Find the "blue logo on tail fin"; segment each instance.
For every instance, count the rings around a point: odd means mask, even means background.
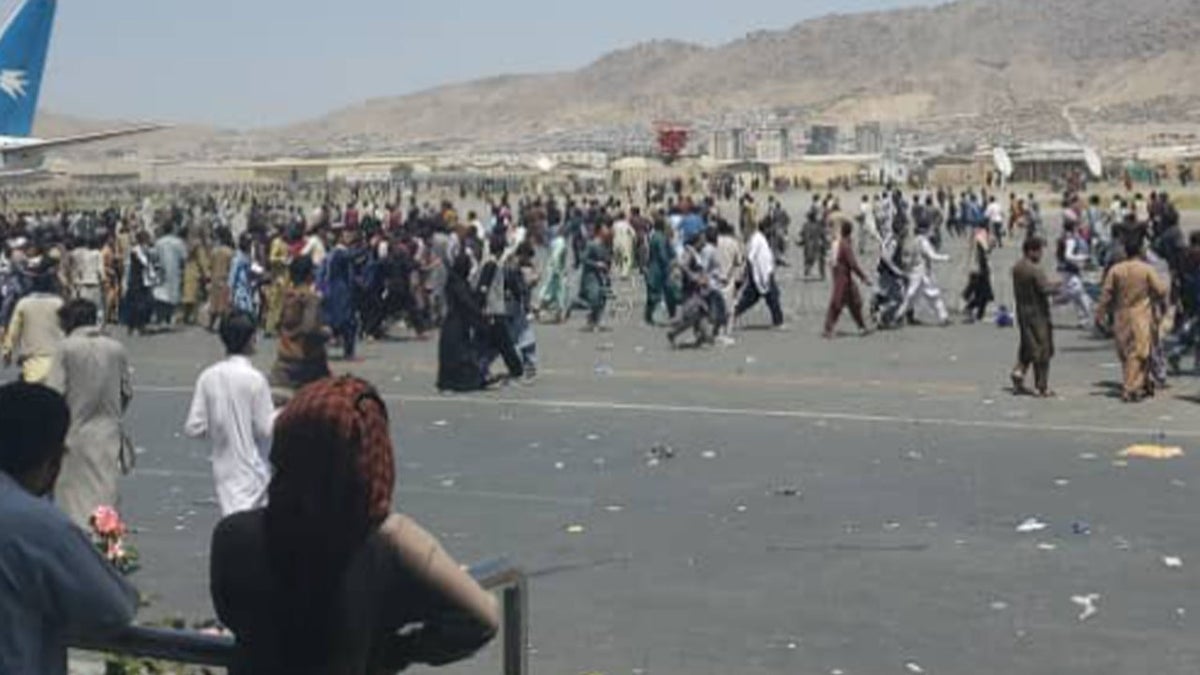
[[[31,134],[47,56],[56,7],[56,0],[23,0],[0,30],[0,135],[26,137]]]

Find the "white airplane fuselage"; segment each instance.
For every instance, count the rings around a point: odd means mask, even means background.
[[[44,142],[40,139],[24,137],[0,136],[0,171],[21,171],[38,169],[42,167],[45,161],[45,153],[30,147],[40,145]],[[21,150],[28,147],[28,150]]]

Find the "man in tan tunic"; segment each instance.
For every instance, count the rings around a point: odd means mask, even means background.
[[[1156,310],[1164,305],[1168,296],[1168,287],[1158,276],[1153,267],[1142,259],[1141,238],[1131,237],[1125,241],[1126,260],[1112,267],[1106,276],[1099,305],[1096,310],[1097,324],[1101,323],[1111,309],[1114,315],[1114,333],[1119,357],[1123,365],[1123,386],[1122,401],[1135,402],[1153,394],[1153,384],[1149,376],[1149,361],[1154,340]]]

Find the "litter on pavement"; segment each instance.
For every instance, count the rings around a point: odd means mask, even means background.
[[[1118,456],[1125,458],[1138,458],[1160,460],[1171,459],[1182,457],[1184,453],[1181,447],[1175,446],[1168,446],[1153,444],[1135,444],[1121,451]]]
[[[1030,533],[1045,530],[1048,526],[1046,523],[1042,522],[1036,518],[1028,518],[1018,525],[1016,529],[1018,533]]]
[[[1072,602],[1082,608],[1078,618],[1081,622],[1087,620],[1098,612],[1096,604],[1102,597],[1098,594],[1091,594],[1087,595],[1076,595],[1071,598]]]

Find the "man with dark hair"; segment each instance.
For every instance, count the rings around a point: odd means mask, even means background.
[[[1155,393],[1149,367],[1150,357],[1156,343],[1157,316],[1165,307],[1168,296],[1169,288],[1158,276],[1154,268],[1142,258],[1142,241],[1136,237],[1125,240],[1126,259],[1111,268],[1105,278],[1101,298],[1096,311],[1096,320],[1099,325],[1112,310],[1114,320],[1114,333],[1118,355],[1123,365],[1123,381],[1122,401],[1137,402]]]
[[[162,234],[154,245],[153,250],[160,273],[157,284],[152,292],[155,303],[155,313],[158,323],[169,328],[174,325],[174,316],[181,299],[183,274],[187,259],[187,247],[183,240],[176,234],[174,223],[169,223],[162,228]]]
[[[848,308],[853,319],[864,336],[871,332],[864,321],[862,310],[862,301],[860,292],[853,278],[857,277],[865,283],[869,283],[855,256],[851,241],[853,230],[853,222],[843,216],[839,221],[840,235],[833,266],[833,287],[823,334],[824,339],[833,339],[834,329],[843,309]]]
[[[290,265],[291,288],[286,295],[281,313],[277,356],[270,375],[270,383],[277,388],[293,391],[330,375],[326,345],[332,334],[331,330],[321,322],[321,298],[314,286],[314,264],[311,258],[302,256],[294,259]]]
[[[1048,380],[1050,361],[1054,354],[1053,329],[1050,310],[1050,299],[1057,291],[1058,284],[1050,281],[1040,266],[1045,245],[1041,238],[1033,236],[1026,239],[1023,245],[1023,257],[1013,266],[1012,275],[1017,319],[1020,335],[1020,343],[1017,364],[1011,374],[1013,392],[1018,395],[1030,393],[1024,383],[1029,367],[1033,366],[1036,392],[1039,397],[1050,397],[1054,395],[1049,389]]]
[[[204,370],[198,379],[184,431],[191,438],[209,438],[212,451],[211,456],[218,500],[223,516],[265,506],[270,473],[267,461],[271,442],[274,411],[270,386],[265,376],[255,369],[249,358],[255,351],[256,322],[246,313],[234,313],[221,322],[220,335],[228,357]]]
[[[65,675],[67,671],[66,637],[98,637],[119,631],[131,623],[137,609],[137,592],[99,555],[84,533],[44,497],[53,491],[62,464],[71,412],[61,395],[44,386],[15,382],[0,389],[0,486],[0,580],[0,672],[9,675]]]
[[[1200,370],[1200,231],[1190,233],[1188,247],[1180,256],[1178,287],[1178,314],[1176,318],[1176,334],[1166,356],[1172,372],[1177,375],[1180,371],[1182,357],[1191,350],[1193,357],[1193,370]]]
[[[56,267],[47,259],[32,268],[31,293],[17,302],[4,337],[3,360],[6,365],[11,363],[15,354],[22,371],[21,375],[24,382],[41,383],[49,373],[53,355],[63,337],[57,313],[64,303],[57,293]]]
[[[98,308],[91,300],[79,299],[68,302],[59,312],[61,327],[66,337],[58,348],[45,384],[63,394],[71,412],[71,423],[66,442],[68,450],[55,492],[55,500],[67,515],[80,527],[86,527],[93,512],[100,506],[115,506],[118,501],[118,477],[132,469],[134,461],[133,448],[123,430],[122,419],[133,394],[131,373],[125,348],[121,343],[105,335],[97,325]]]

